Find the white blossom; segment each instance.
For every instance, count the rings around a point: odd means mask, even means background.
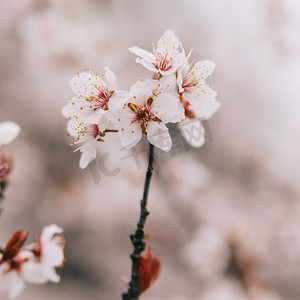
[[[215,67],[215,63],[207,60],[201,61],[191,65],[189,64],[187,59],[185,59],[180,66],[177,71],[177,80],[179,92],[183,105],[187,111],[195,117],[200,118],[209,119],[219,107],[220,105],[215,99],[217,93],[208,86],[205,81],[207,77],[211,75]],[[188,117],[190,115],[187,113]]]
[[[42,284],[51,281],[56,283],[60,281],[60,277],[56,274],[55,267],[63,266],[64,260],[64,249],[65,241],[62,235],[63,229],[53,224],[48,226],[43,229],[41,235],[36,244],[27,247],[34,253],[34,258],[29,260],[23,267],[22,274],[23,278],[28,282],[38,284]]]
[[[136,62],[141,64],[149,70],[162,75],[169,75],[174,73],[179,66],[182,59],[183,59],[184,55],[183,53],[179,52],[178,48],[180,44],[179,39],[175,35],[173,31],[167,30],[160,39],[156,48],[153,43],[153,53],[149,52],[138,47],[129,48],[129,51],[142,58],[136,58]]]
[[[53,224],[46,227],[42,230],[41,236],[37,238],[37,242],[26,247],[23,247],[29,233],[20,230],[13,234],[0,255],[0,291],[7,292],[10,298],[14,298],[18,296],[24,287],[26,282],[38,284],[46,283],[48,281],[59,282],[60,278],[56,273],[55,267],[62,267],[64,260],[64,252],[65,240],[62,235],[63,229]]]
[[[139,81],[132,86],[130,90],[131,97],[123,108],[116,112],[112,117],[112,121],[119,130],[117,135],[120,137],[122,146],[129,149],[139,142],[143,133],[147,134],[147,138],[150,143],[165,151],[169,151],[172,145],[172,143],[168,129],[165,124],[169,122],[180,122],[184,117],[184,111],[177,96],[173,92],[173,85],[174,79],[166,77],[161,80],[146,80],[145,82]]]
[[[70,83],[71,89],[75,92],[76,96],[71,98],[63,110],[63,115],[68,118],[72,116],[83,117],[91,116],[93,113],[104,114],[113,109],[121,108],[122,106],[129,97],[129,92],[122,90],[117,90],[117,79],[114,73],[107,67],[105,67],[106,72],[103,79],[98,75],[94,75],[91,71],[79,73],[71,79]]]
[[[13,141],[18,135],[20,131],[20,127],[16,123],[9,121],[4,122],[0,123],[0,146],[7,145]]]

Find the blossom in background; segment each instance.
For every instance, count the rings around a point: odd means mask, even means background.
[[[56,274],[55,267],[59,267],[63,266],[64,260],[64,252],[65,240],[62,234],[63,230],[62,228],[56,225],[52,224],[44,228],[39,238],[37,238],[37,242],[27,247],[35,256],[25,264],[23,270],[23,276],[26,281],[31,283],[42,284],[47,282],[48,280],[56,283],[60,281],[60,277]]]
[[[0,123],[0,147],[6,145],[7,145],[13,141],[18,135],[20,131],[20,127],[16,123],[8,121]]]
[[[159,256],[154,256],[154,258],[151,254],[151,247],[146,247],[148,248],[141,253],[139,270],[138,287],[138,295],[140,295],[148,289],[156,280],[159,276],[161,271],[161,264],[162,266],[161,257]]]
[[[12,236],[0,254],[0,291],[6,291],[11,299],[19,295],[24,287],[26,282],[38,284],[45,283],[49,280],[53,282],[59,282],[60,278],[56,273],[54,268],[62,266],[64,259],[64,251],[65,241],[62,235],[62,228],[55,225],[49,225],[43,229],[41,236],[37,238],[37,242],[27,247],[23,247],[28,237],[28,232],[18,231]]]
[[[153,53],[149,52],[138,47],[129,48],[129,51],[142,58],[137,58],[136,62],[141,64],[147,69],[159,74],[164,75],[169,75],[175,73],[181,62],[184,56],[184,53],[179,52],[178,48],[180,44],[179,39],[175,35],[173,31],[167,30],[160,39],[156,48],[153,44]]]
[[[9,180],[9,175],[13,167],[13,156],[12,152],[7,145],[13,141],[18,135],[20,131],[20,127],[16,123],[9,121],[5,122],[0,123],[0,182],[1,186],[0,188],[0,192],[1,194],[1,189],[4,188],[5,183]]]
[[[24,281],[21,275],[22,269],[28,258],[21,253],[21,248],[24,244],[28,236],[28,232],[24,232],[19,230],[11,237],[4,249],[2,254],[0,254],[0,291],[7,291],[10,298],[14,298],[21,292],[24,287]]]
[[[143,133],[147,134],[147,138],[152,144],[165,151],[169,151],[172,145],[172,143],[168,129],[165,124],[169,122],[180,122],[184,117],[184,111],[181,107],[178,97],[172,92],[172,85],[168,78],[164,78],[163,80],[146,80],[145,82],[139,81],[132,86],[130,90],[131,97],[122,109],[118,110],[115,114],[112,115],[112,121],[119,130],[117,134],[121,140],[122,147],[129,149],[136,145],[136,143],[140,141]]]

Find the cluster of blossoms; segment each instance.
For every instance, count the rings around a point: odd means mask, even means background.
[[[16,138],[20,131],[20,128],[16,123],[8,121],[0,123],[0,185],[1,187],[0,192],[9,179],[9,174],[10,174],[13,167],[13,156],[11,150],[6,146],[10,143]]]
[[[8,292],[10,298],[16,297],[22,290],[24,288],[25,282],[38,284],[42,284],[51,281],[56,283],[60,281],[60,277],[56,274],[55,267],[61,267],[64,262],[64,252],[65,240],[62,234],[63,229],[53,224],[43,228],[41,235],[37,237],[36,242],[30,245],[23,247],[28,236],[28,232],[19,231],[15,232],[5,246],[0,251],[0,291],[4,291]]]
[[[80,167],[85,168],[96,156],[96,142],[104,142],[106,134],[114,131],[120,139],[122,147],[129,149],[134,146],[141,140],[142,134],[146,134],[148,142],[165,151],[170,151],[172,143],[166,123],[173,123],[177,124],[184,137],[187,138],[186,127],[192,118],[201,127],[201,120],[209,119],[218,108],[220,104],[215,100],[216,92],[211,89],[205,81],[215,68],[215,63],[207,60],[191,63],[189,59],[191,51],[187,56],[179,40],[171,30],[167,30],[158,42],[157,47],[153,46],[152,53],[137,47],[129,48],[129,51],[137,55],[136,62],[141,64],[146,68],[154,73],[153,79],[139,81],[132,85],[130,91],[118,90],[116,76],[109,68],[105,68],[105,76],[99,76],[88,70],[75,76],[71,80],[70,85],[76,96],[71,98],[63,110],[63,115],[69,119],[67,127],[68,134],[74,138],[72,145],[79,144],[77,150],[81,151]],[[198,147],[202,146],[204,142],[204,137],[199,140],[187,139],[193,146]]]

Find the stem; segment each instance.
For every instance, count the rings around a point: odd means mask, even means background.
[[[123,300],[138,300],[138,286],[139,268],[140,258],[141,252],[145,249],[144,234],[144,228],[147,216],[149,215],[147,208],[148,193],[149,191],[150,183],[153,171],[154,153],[154,146],[150,143],[149,156],[148,168],[147,170],[144,188],[143,197],[141,201],[141,208],[140,217],[135,234],[130,236],[132,243],[134,247],[134,250],[130,257],[132,261],[132,269],[131,282],[130,280],[128,291],[122,295]]]

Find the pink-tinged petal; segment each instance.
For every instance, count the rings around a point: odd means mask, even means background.
[[[172,74],[172,75],[161,77],[163,78],[159,79],[158,84],[157,93],[164,93],[176,91],[176,86],[177,88],[176,82],[176,78],[175,74]]]
[[[63,232],[63,228],[60,227],[54,224],[52,224],[43,228],[42,232],[41,233],[40,238],[42,242],[46,242],[51,241],[56,234],[59,234]]]
[[[129,51],[134,54],[135,54],[151,64],[154,63],[155,63],[155,58],[153,54],[152,53],[135,46],[136,47],[133,47],[129,48]]]
[[[80,152],[82,152],[79,164],[80,168],[83,169],[87,167],[90,162],[96,158],[96,153],[95,140],[83,145],[79,148]]]
[[[221,105],[221,104],[214,99],[213,99],[209,102],[203,103],[199,105],[191,105],[191,109],[195,114],[197,118],[206,119],[210,119],[214,113],[218,110]]]
[[[182,135],[187,142],[194,147],[200,147],[204,144],[205,140],[205,131],[199,119],[187,119],[178,125]]]
[[[152,106],[152,110],[155,115],[165,123],[167,123],[177,114],[178,104],[179,100],[176,94],[166,93],[158,95]],[[184,114],[183,117],[184,119]]]
[[[156,69],[153,63],[151,63],[144,59],[136,58],[136,62],[141,64],[147,69],[153,72],[157,73],[160,71]]]
[[[99,88],[105,88],[106,86],[104,82],[99,76],[95,76],[87,72],[82,72],[84,73],[79,73],[73,77],[70,81],[70,86],[71,88],[79,97],[88,98],[95,96],[99,93],[98,87]]]
[[[0,146],[2,145],[6,145],[12,142],[18,135],[20,131],[20,126],[13,122],[7,121],[8,122],[4,122],[0,123]]]
[[[128,91],[122,90],[116,90],[110,99],[108,103],[108,106],[109,110],[121,109],[125,103],[130,97],[130,93]]]
[[[135,146],[141,139],[142,135],[142,131],[140,125],[136,123],[133,123],[127,127],[120,130],[119,130],[117,134],[118,136],[121,140],[121,145],[127,150]]]
[[[159,148],[167,152],[171,149],[172,145],[172,141],[169,134],[169,131],[165,124],[151,121],[153,122],[148,122],[147,133],[147,138],[150,143]]]
[[[132,85],[130,89],[130,93],[132,96],[136,96],[140,95],[147,96],[151,97],[153,95],[153,91],[158,88],[158,82],[157,80],[147,79],[149,80],[142,81],[138,81],[134,84]]]
[[[117,79],[114,73],[107,67],[105,67],[106,72],[104,76],[106,80],[106,85],[109,91],[115,91],[117,88]]]
[[[192,72],[199,81],[204,80],[210,75],[211,75],[214,70],[216,65],[213,61],[205,60],[203,61],[197,62],[194,66],[192,70]]]
[[[157,45],[157,52],[161,53],[165,53],[167,50],[171,56],[174,52],[174,54],[178,52],[179,43],[179,39],[175,36],[174,32],[170,30],[167,30],[160,39]]]

